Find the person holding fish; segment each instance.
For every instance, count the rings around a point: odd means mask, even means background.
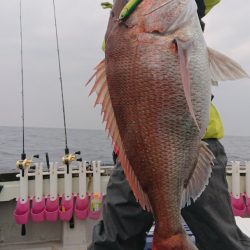
[[[96,104],[101,104],[107,131],[116,147],[117,162],[107,187],[107,194],[103,209],[103,220],[94,227],[92,243],[88,250],[140,250],[144,249],[146,233],[155,221],[155,227],[153,243],[153,250],[198,250],[231,250],[250,249],[250,241],[236,226],[230,205],[225,178],[226,155],[219,140],[223,135],[223,127],[216,109],[211,103],[211,84],[227,79],[236,79],[248,76],[238,64],[222,54],[206,47],[201,28],[205,29],[201,19],[219,0],[174,0],[129,0],[116,0],[112,9],[105,39],[105,58],[96,68],[96,72],[90,80],[97,77],[91,92],[97,92]],[[182,228],[181,209],[182,215],[195,235],[197,242],[197,248],[191,241]],[[219,131],[215,130],[214,121],[221,125]]]

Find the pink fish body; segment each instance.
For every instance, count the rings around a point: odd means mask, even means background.
[[[96,104],[102,104],[103,119],[106,123],[106,129],[119,150],[119,158],[127,178],[136,198],[143,208],[153,212],[156,224],[154,238],[153,249],[157,250],[168,249],[197,249],[188,239],[182,227],[180,209],[186,204],[190,204],[191,197],[194,201],[202,192],[210,177],[213,155],[201,140],[205,132],[209,119],[209,112],[211,93],[211,85],[214,80],[211,75],[208,49],[204,40],[197,14],[197,7],[194,0],[143,0],[129,18],[123,22],[118,22],[118,16],[124,4],[124,0],[117,0],[112,11],[105,39],[106,44],[105,59],[96,68],[96,81],[91,93],[95,91],[97,95]]]

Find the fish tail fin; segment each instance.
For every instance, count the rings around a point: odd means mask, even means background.
[[[172,236],[168,238],[162,238],[155,233],[154,236],[153,241],[153,245],[152,250],[198,250],[185,233],[179,233]]]

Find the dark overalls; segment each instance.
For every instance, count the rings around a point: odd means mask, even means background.
[[[242,233],[237,226],[232,212],[225,173],[225,169],[227,162],[227,158],[223,147],[218,139],[206,139],[210,149],[215,156],[213,171],[208,185],[205,190],[195,203],[188,207],[182,208],[182,216],[195,236],[198,249],[203,250],[250,250],[250,239]],[[151,227],[153,223],[153,217],[151,213],[144,211],[136,201],[125,177],[122,169],[118,161],[115,167],[110,178],[107,188],[107,195],[103,207],[103,219],[94,227],[92,243],[88,250],[143,250],[145,245],[146,233]]]

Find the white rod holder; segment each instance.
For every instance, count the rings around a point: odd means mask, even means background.
[[[72,170],[71,166],[69,166],[69,170],[67,174],[67,167],[65,164],[65,168],[64,181],[65,181],[64,184],[64,192],[65,200],[70,200],[72,195]]]
[[[38,164],[37,162],[35,165],[35,200],[38,202],[42,200],[43,194],[43,163]]]
[[[97,192],[100,193],[101,191],[101,171],[100,167],[101,163],[100,161],[94,161],[92,162],[93,170],[93,193]]]
[[[246,161],[245,163],[246,169],[246,193],[248,198],[250,198],[250,161]]]
[[[79,196],[82,200],[86,195],[86,187],[87,183],[86,178],[86,161],[82,162],[80,162],[79,165]]]
[[[240,161],[232,161],[232,196],[237,199],[241,198],[240,197]]]
[[[28,198],[28,168],[27,168],[23,170],[20,170],[20,203],[23,204],[27,202]],[[22,176],[22,171],[24,171],[24,176]]]
[[[57,199],[58,191],[58,187],[57,189],[58,183],[57,185],[58,181],[57,176],[58,163],[56,163],[52,164],[54,163],[50,164],[50,173],[49,171],[50,177],[50,200],[53,201]]]

